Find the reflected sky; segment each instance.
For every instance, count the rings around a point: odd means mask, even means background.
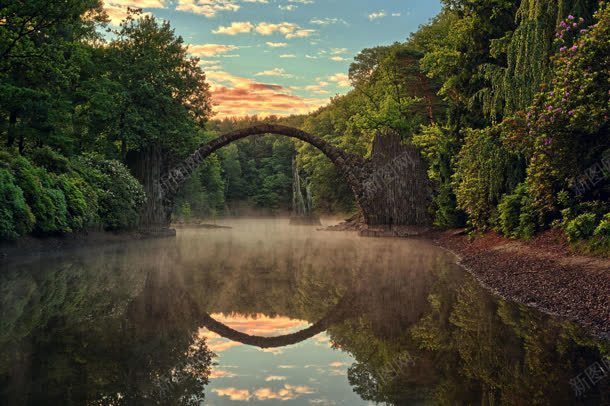
[[[369,404],[351,391],[347,377],[347,368],[354,361],[350,354],[332,349],[330,339],[326,333],[321,333],[306,341],[281,348],[263,349],[244,345],[222,337],[203,328],[199,333],[208,338],[208,345],[217,355],[218,366],[213,367],[208,392],[207,404],[215,405],[234,404],[269,404],[280,403],[290,405],[334,405],[338,404],[361,405]],[[211,315],[217,320],[235,329],[252,335],[269,336],[287,334],[309,327],[308,321],[279,317],[272,318],[260,314],[254,317]]]

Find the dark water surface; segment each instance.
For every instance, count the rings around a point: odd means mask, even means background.
[[[286,220],[238,220],[227,222],[234,229],[180,230],[176,239],[156,240],[68,252],[61,255],[33,258],[19,264],[3,265],[0,280],[0,405],[232,405],[372,405],[377,403],[399,405],[566,405],[575,404],[610,405],[610,378],[601,367],[608,354],[608,344],[588,336],[570,324],[491,296],[455,264],[452,255],[423,241],[360,238],[354,234],[316,231],[314,227],[290,226]]]

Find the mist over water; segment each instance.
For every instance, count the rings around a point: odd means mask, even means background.
[[[569,381],[607,354],[607,344],[586,336],[570,324],[491,296],[455,264],[455,257],[423,240],[366,239],[351,233],[318,231],[318,227],[290,225],[287,219],[258,219],[219,220],[229,229],[179,229],[176,239],[143,241],[70,252],[63,255],[37,258],[11,265],[0,274],[2,306],[0,325],[0,404],[143,404],[204,404],[220,405],[259,404],[321,405],[416,404],[492,404],[491,398],[510,404],[608,404],[609,380],[603,380],[577,398]]]

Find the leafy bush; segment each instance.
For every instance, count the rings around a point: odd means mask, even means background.
[[[468,215],[470,225],[476,228],[485,229],[493,223],[493,219],[496,218],[496,207],[504,193],[515,188],[523,178],[522,163],[519,157],[505,149],[501,143],[499,127],[493,127],[482,130],[468,130],[466,135],[465,144],[459,154],[454,177],[458,207],[464,210]]]
[[[80,230],[88,226],[94,225],[97,217],[97,192],[89,185],[78,174],[72,173],[69,175],[65,174],[57,176],[57,184],[64,194],[67,206],[68,216],[68,221],[69,225],[72,230]]]
[[[452,183],[453,163],[454,158],[457,154],[458,148],[458,144],[455,137],[449,129],[434,124],[429,126],[422,126],[420,133],[413,136],[412,141],[414,145],[418,147],[428,165],[428,178],[438,186],[438,192],[433,196],[434,210],[434,224],[440,227],[447,228],[462,227],[465,223],[465,213],[457,208],[457,203]]]
[[[506,236],[513,238],[520,238],[527,239],[532,237],[537,226],[531,200],[528,189],[526,184],[519,184],[512,194],[505,195],[498,207],[498,226],[500,231]]]
[[[31,162],[37,166],[45,168],[49,172],[60,174],[68,172],[70,163],[68,159],[49,147],[44,147],[33,150],[29,157]]]
[[[65,197],[60,189],[55,188],[55,183],[52,177],[42,168],[35,168],[24,156],[13,159],[12,166],[17,184],[22,190],[27,203],[36,219],[34,231],[42,234],[67,232],[70,231],[67,219],[67,207]]]
[[[142,185],[133,177],[125,166],[117,161],[104,159],[96,155],[89,155],[79,158],[74,164],[75,168],[83,177],[87,181],[98,190],[99,218],[105,230],[114,230],[131,229],[137,226],[139,218],[139,210],[144,203],[146,198]]]
[[[602,219],[601,221],[596,228],[594,232],[594,236],[598,237],[602,237],[608,239],[610,239],[610,213],[607,213]]]
[[[533,106],[528,110],[526,122],[519,134],[526,148],[530,165],[528,169],[528,182],[536,209],[541,217],[551,217],[558,209],[557,192],[570,187],[571,179],[581,174],[592,164],[599,162],[608,146],[610,87],[610,3],[599,2],[599,8],[595,15],[595,23],[586,28],[584,19],[575,19],[572,15],[562,22],[556,36],[556,54],[553,58],[551,80],[536,97]],[[609,183],[606,179],[599,182],[587,193],[589,197],[599,198],[604,196],[596,195]]]
[[[32,231],[35,222],[35,218],[30,209],[26,203],[22,190],[15,184],[15,180],[12,174],[6,169],[0,169],[0,239],[15,239]]]
[[[565,230],[567,237],[570,242],[574,242],[579,240],[583,240],[593,236],[596,229],[597,221],[597,216],[593,213],[586,213],[578,216],[572,220],[567,223]]]

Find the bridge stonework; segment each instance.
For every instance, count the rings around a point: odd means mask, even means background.
[[[361,156],[349,153],[332,145],[322,138],[294,128],[280,125],[262,124],[225,134],[201,146],[178,166],[170,170],[154,185],[145,185],[148,195],[147,207],[143,208],[141,221],[144,228],[167,228],[169,224],[175,195],[184,183],[207,157],[219,149],[231,143],[253,135],[274,134],[295,138],[313,145],[328,157],[338,169],[351,189],[367,223],[373,225],[387,224],[402,225],[428,225],[430,219],[423,213],[427,213],[429,192],[424,166],[418,153],[413,149],[400,148],[395,136],[383,136],[390,143],[377,141],[372,159],[365,159]],[[387,203],[396,206],[389,209],[383,205]],[[403,192],[396,190],[397,186],[405,188]],[[409,211],[403,215],[397,214],[404,210]]]

